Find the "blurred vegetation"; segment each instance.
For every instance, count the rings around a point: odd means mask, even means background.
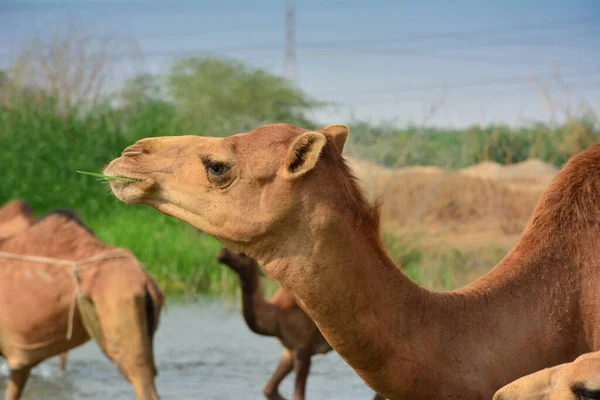
[[[431,127],[420,127],[412,125],[405,128],[384,125],[378,126],[359,121],[352,124],[347,146],[349,154],[390,167],[422,165],[431,165],[448,168],[461,168],[485,161],[493,161],[502,164],[511,164],[533,158],[537,158],[559,167],[573,155],[600,139],[600,133],[594,113],[587,112],[582,115],[570,118],[566,123],[556,126],[540,123],[513,129],[506,125],[473,126],[462,130]]]
[[[237,290],[237,280],[230,271],[217,264],[214,257],[220,245],[216,240],[145,206],[126,206],[111,196],[106,185],[90,177],[77,174],[76,170],[98,171],[128,145],[143,137],[188,134],[223,136],[245,131],[266,123],[286,122],[312,129],[318,125],[308,117],[310,112],[328,104],[313,99],[285,79],[263,70],[252,68],[238,61],[211,56],[183,59],[175,63],[165,75],[141,74],[127,81],[120,91],[99,93],[101,73],[90,76],[86,64],[70,65],[67,56],[56,57],[64,42],[35,47],[45,52],[37,54],[31,50],[7,71],[0,72],[0,164],[2,171],[0,204],[18,197],[30,202],[38,215],[61,206],[77,210],[102,239],[134,251],[165,290],[170,293],[220,292]],[[559,126],[540,124],[514,129],[501,125],[456,130],[430,127],[374,125],[359,121],[352,122],[346,153],[388,166],[431,165],[458,168],[485,160],[512,163],[535,157],[559,165],[598,139],[599,134],[593,114],[585,114]],[[422,280],[421,270],[432,260],[416,247],[390,235],[386,242],[393,256],[412,279]],[[62,63],[48,68],[48,52]],[[453,255],[453,264],[465,263],[463,254]],[[60,66],[69,65],[70,73],[58,74]],[[87,87],[92,88],[93,101],[87,101]],[[447,272],[442,272],[442,281],[446,282]],[[76,89],[76,97],[68,88]]]

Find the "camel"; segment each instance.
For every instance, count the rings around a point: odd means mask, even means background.
[[[0,240],[10,237],[22,231],[30,226],[34,222],[35,218],[32,207],[25,201],[21,199],[15,199],[4,204],[0,210]],[[66,369],[67,357],[67,352],[59,354],[59,368],[64,371]]]
[[[217,238],[226,247],[256,259],[270,276],[292,293],[327,341],[369,387],[389,399],[489,399],[504,385],[538,370],[572,361],[583,353],[600,350],[600,300],[598,296],[600,217],[598,206],[600,181],[600,144],[593,145],[567,162],[545,190],[517,244],[492,270],[471,284],[450,292],[435,292],[417,285],[396,266],[382,243],[379,227],[380,201],[370,205],[342,154],[349,127],[339,124],[313,131],[287,124],[271,124],[223,138],[190,135],[144,138],[129,146],[104,168],[104,174],[131,179],[109,181],[113,195],[127,204],[146,204],[164,214],[183,221]]]
[[[270,379],[263,388],[263,395],[270,400],[279,400],[283,399],[279,392],[279,385],[294,368],[296,375],[293,400],[304,400],[307,380],[313,354],[327,354],[332,348],[323,337],[312,320],[302,310],[291,293],[282,288],[278,288],[269,301],[265,300],[260,290],[259,277],[259,265],[255,260],[241,253],[233,252],[226,248],[221,248],[217,254],[217,260],[231,269],[239,276],[240,284],[242,291],[242,314],[250,330],[257,334],[266,336],[277,337],[284,348],[279,362],[275,371]],[[386,400],[376,394],[373,400]]]
[[[592,352],[579,356],[575,361],[548,368],[520,378],[502,388],[494,395],[493,400],[595,400],[600,399],[600,352]]]
[[[63,354],[93,338],[105,354],[116,366],[119,371],[132,385],[138,400],[159,400],[154,381],[157,373],[153,353],[153,339],[159,323],[160,312],[164,302],[163,294],[131,252],[102,243],[72,210],[54,210],[38,219],[26,229],[0,241],[0,304],[4,305],[0,310],[0,355],[5,358],[10,371],[5,400],[20,399],[32,368],[48,358]]]

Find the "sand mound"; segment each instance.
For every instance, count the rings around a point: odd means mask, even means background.
[[[461,233],[492,232],[507,235],[520,233],[526,224],[543,191],[556,172],[554,167],[538,160],[532,160],[517,164],[506,166],[491,162],[486,162],[457,171],[446,170],[436,167],[414,167],[392,170],[367,162],[352,159],[350,164],[371,199],[383,194],[382,220],[386,223],[392,223],[409,229],[413,228]]]
[[[504,166],[496,162],[490,161],[485,161],[478,164],[473,165],[459,170],[462,174],[470,176],[480,177],[487,178],[491,178],[497,176]]]
[[[558,169],[552,165],[538,159],[530,159],[522,162],[509,165],[502,165],[498,163],[486,161],[472,166],[461,169],[459,172],[465,175],[483,178],[503,180],[528,181],[538,181],[549,182],[558,171]]]
[[[385,201],[382,216],[385,220],[394,222],[408,228],[425,228],[431,230],[438,230],[458,232],[473,232],[492,231],[513,234],[522,231],[541,194],[541,191],[511,188],[494,180],[465,176],[455,172],[447,172],[436,175],[417,173],[404,173],[403,179],[393,180],[387,182],[383,192]]]

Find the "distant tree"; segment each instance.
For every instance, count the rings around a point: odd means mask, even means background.
[[[288,80],[263,70],[250,67],[236,60],[207,56],[203,57],[184,59],[174,64],[167,77],[167,86],[169,95],[176,104],[180,117],[185,125],[198,134],[222,136],[251,129],[261,124],[279,122],[290,123],[312,128],[315,124],[306,117],[306,113],[325,104],[311,99]]]
[[[118,97],[121,106],[125,108],[137,108],[144,104],[151,102],[158,102],[165,101],[165,95],[158,76],[148,73],[144,73],[126,81]]]
[[[124,135],[133,139],[141,136],[160,136],[172,134],[181,134],[182,130],[178,111],[175,105],[166,94],[159,76],[146,73],[137,76],[126,81],[121,89],[114,97],[117,101],[117,108],[109,107],[112,118],[119,119],[124,122],[121,127]]]
[[[88,26],[69,22],[59,24],[49,33],[42,35],[36,33],[33,38],[20,52],[16,60],[10,68],[10,76],[15,82],[15,86],[40,89],[54,98],[61,109],[76,109],[81,106],[92,107],[105,101],[107,83],[113,81],[117,75],[117,66],[120,61],[127,61],[136,66],[139,52],[136,42],[112,34],[100,35]]]

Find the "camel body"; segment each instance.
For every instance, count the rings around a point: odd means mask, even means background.
[[[28,203],[23,200],[13,200],[6,203],[0,210],[0,241],[19,233],[29,227],[35,220],[35,216],[31,207]],[[67,352],[59,354],[59,367],[62,371],[66,369],[67,359]]]
[[[154,333],[158,326],[160,311],[164,301],[162,293],[133,255],[128,251],[104,244],[69,210],[56,210],[39,219],[23,231],[0,241],[0,304],[6,305],[0,309],[0,355],[4,357],[11,371],[5,398],[11,400],[20,398],[31,369],[48,358],[59,355],[64,359],[65,352],[87,342],[91,335],[125,378],[132,384],[139,400],[158,400],[154,382],[156,373],[152,345]]]
[[[489,400],[498,389],[519,378],[542,369],[570,362],[583,353],[600,350],[600,207],[600,143],[573,157],[560,171],[543,194],[517,245],[496,267],[477,281],[454,292],[432,292],[417,285],[399,270],[383,246],[379,230],[379,205],[369,204],[341,153],[349,131],[346,125],[330,125],[316,132],[285,124],[273,124],[224,138],[197,136],[161,137],[138,140],[105,168],[104,174],[132,178],[134,182],[110,181],[112,192],[125,203],[148,205],[218,238],[227,247],[256,259],[274,279],[294,295],[303,311],[313,320],[327,341],[370,387],[390,399],[446,399]]]

